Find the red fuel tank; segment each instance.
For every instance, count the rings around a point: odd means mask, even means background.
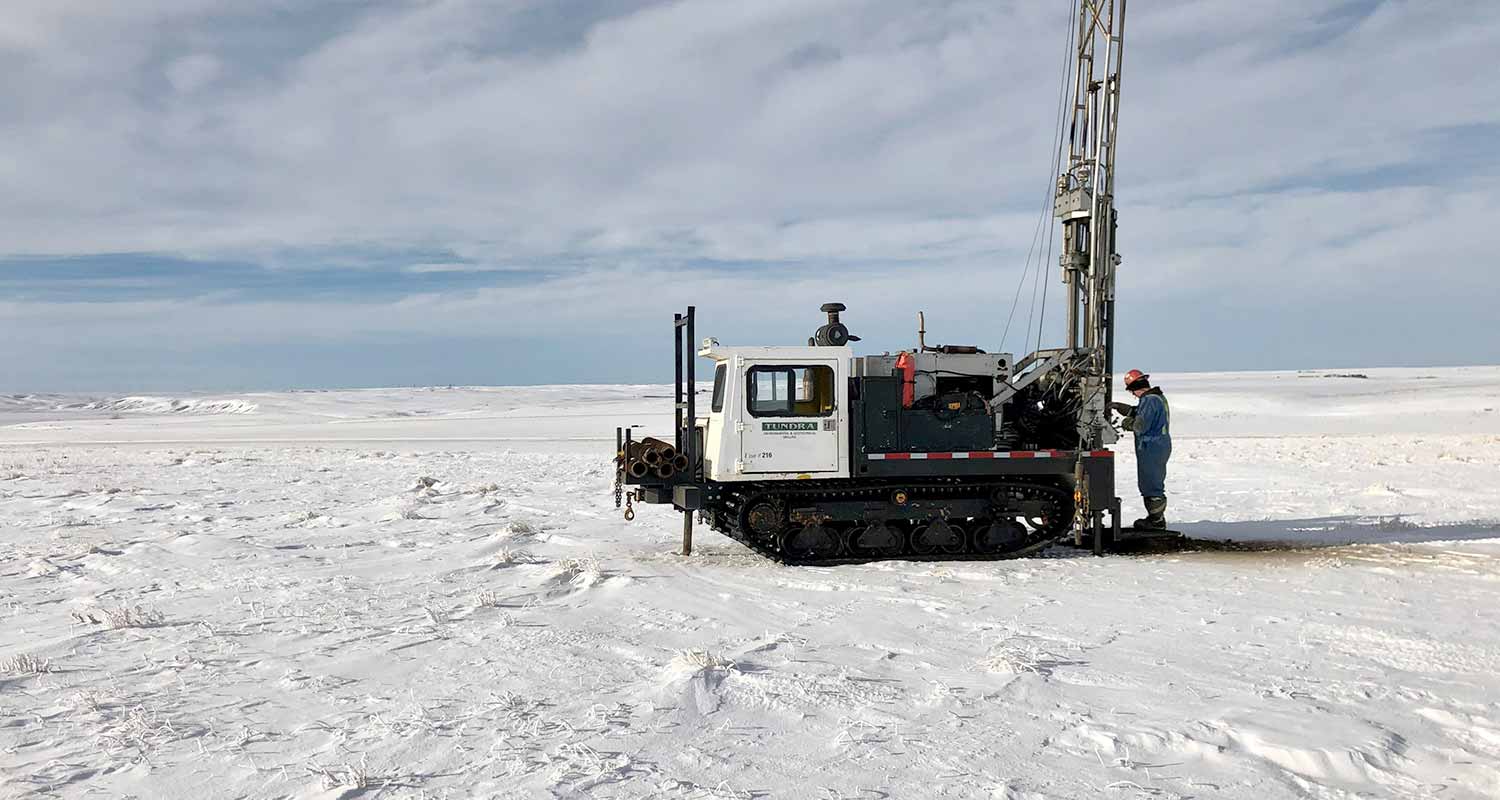
[[[914,402],[915,384],[915,359],[910,353],[902,351],[898,356],[895,363],[896,369],[902,374],[902,391],[901,395],[903,408],[910,408]]]

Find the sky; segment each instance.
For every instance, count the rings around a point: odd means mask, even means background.
[[[0,38],[0,392],[226,390],[412,385],[647,382],[671,379],[671,314],[696,304],[700,334],[731,344],[801,344],[822,321],[818,305],[840,300],[863,353],[914,346],[916,311],[925,311],[929,340],[1017,353],[1060,340],[1059,270],[1028,256],[1050,187],[1056,97],[1072,0],[322,0],[136,0],[8,0]],[[1116,198],[1120,219],[1118,365],[1163,371],[1500,363],[1500,153],[1500,84],[1489,67],[1500,44],[1500,4],[1487,0],[1203,0],[1131,4],[1127,20]]]

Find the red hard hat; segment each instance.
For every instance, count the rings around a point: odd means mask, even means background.
[[[1142,372],[1140,370],[1132,369],[1124,375],[1124,385],[1128,387],[1140,380],[1149,379],[1149,375]]]

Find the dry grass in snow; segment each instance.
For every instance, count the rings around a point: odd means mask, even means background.
[[[137,605],[94,608],[71,612],[73,618],[78,624],[104,625],[111,629],[138,628],[156,627],[164,623],[165,617],[159,610],[146,606]]]
[[[54,672],[51,660],[43,658],[31,653],[20,653],[0,664],[0,672],[19,676],[36,675]]]
[[[696,674],[701,672],[718,670],[731,671],[736,669],[736,665],[732,660],[721,657],[709,651],[700,649],[688,649],[679,651],[674,655],[668,665],[668,673],[684,675]]]

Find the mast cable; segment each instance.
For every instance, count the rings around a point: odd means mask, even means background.
[[[1064,51],[1064,58],[1060,76],[1056,125],[1056,143],[1054,149],[1053,167],[1048,186],[1048,198],[1051,199],[1055,188],[1053,184],[1060,172],[1063,135],[1065,128],[1064,121],[1068,79],[1072,62],[1075,39],[1072,11],[1070,7]],[[1035,349],[1040,350],[1043,336],[1048,292],[1051,282],[1046,282],[1043,287],[1040,318],[1037,325],[1037,344]],[[1038,269],[1044,274],[1051,259],[1056,226],[1049,226],[1045,259]],[[1043,214],[1044,219],[1050,217],[1048,210],[1044,205]],[[1028,339],[1031,329],[1028,321]],[[1035,305],[1035,292],[1033,301]]]
[[[1023,339],[1023,348],[1029,343],[1037,308],[1037,284],[1045,280],[1047,264],[1050,260],[1051,240],[1056,233],[1048,228],[1048,256],[1042,261],[1042,252],[1039,248],[1041,230],[1051,217],[1049,213],[1055,190],[1054,185],[1061,161],[1061,145],[1064,126],[1066,94],[1074,41],[1073,11],[1070,7],[1067,20],[1063,63],[1060,75],[1055,128],[1057,132],[1053,153],[1054,159],[1038,220],[1007,318],[1001,341],[1001,351],[1005,351],[1009,333],[1025,283],[1033,267],[1032,259],[1034,254],[1039,260],[1035,265],[1037,273],[1033,278],[1033,290],[1026,330]],[[1045,293],[1044,289],[1042,318],[1045,318]],[[1039,325],[1038,330],[1038,350],[1041,338]]]

